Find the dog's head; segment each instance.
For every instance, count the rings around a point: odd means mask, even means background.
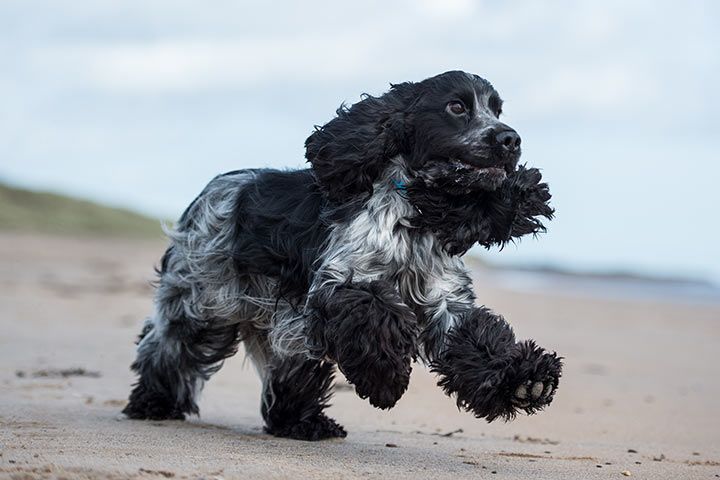
[[[516,167],[520,154],[520,137],[513,129],[499,120],[502,109],[502,100],[491,84],[478,76],[459,71],[450,71],[417,83],[408,82],[391,86],[390,91],[379,97],[366,96],[359,102],[349,107],[342,106],[337,112],[337,117],[315,131],[306,141],[306,157],[311,164],[321,185],[330,198],[340,201],[373,191],[372,185],[390,164],[392,158],[402,154],[411,176],[420,176],[460,191],[496,189]]]

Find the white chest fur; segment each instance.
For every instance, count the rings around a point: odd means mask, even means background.
[[[451,295],[456,301],[473,304],[474,297],[468,289],[470,281],[461,258],[448,256],[432,233],[420,233],[410,226],[409,219],[417,213],[409,202],[396,188],[394,181],[408,181],[402,162],[398,158],[374,187],[374,192],[362,209],[349,222],[336,225],[332,231],[313,288],[326,288],[345,283],[349,280],[360,282],[383,279],[395,283],[404,302],[434,309],[445,303],[446,297]]]

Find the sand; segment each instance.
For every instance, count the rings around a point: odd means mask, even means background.
[[[720,476],[720,368],[717,356],[720,339],[720,306],[675,303],[671,298],[660,301],[622,301],[572,297],[559,292],[530,294],[496,287],[480,271],[476,284],[481,301],[506,314],[521,338],[531,337],[566,357],[565,373],[554,403],[544,412],[509,423],[488,424],[462,411],[435,386],[435,378],[421,366],[416,366],[409,391],[391,412],[377,411],[356,396],[341,379],[329,413],[350,430],[347,439],[312,443],[274,438],[263,433],[259,409],[260,386],[254,370],[240,352],[208,383],[200,403],[202,417],[187,421],[143,422],[126,420],[119,414],[133,380],[128,367],[133,357],[133,340],[151,307],[153,268],[163,250],[165,242],[0,233],[0,478],[277,478],[326,479],[359,478],[473,478],[516,479],[651,478],[655,479],[716,478]]]

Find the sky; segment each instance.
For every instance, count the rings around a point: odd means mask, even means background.
[[[0,180],[23,186],[71,194],[165,218],[175,218],[213,176],[224,171],[248,167],[304,168],[303,143],[315,125],[327,122],[341,102],[356,103],[362,93],[381,94],[392,83],[421,79],[456,68],[490,79],[505,100],[503,119],[523,137],[523,162],[541,169],[550,185],[557,214],[546,234],[497,251],[475,251],[496,263],[550,265],[581,271],[619,271],[704,278],[720,282],[718,201],[720,112],[720,3],[711,1],[575,1],[571,2],[438,0],[341,2],[291,2],[99,0],[88,1],[4,0],[0,5]]]

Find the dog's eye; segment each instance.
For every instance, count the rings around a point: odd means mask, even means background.
[[[447,104],[447,108],[452,114],[459,115],[466,113],[466,109],[462,102],[456,101],[452,101]]]

